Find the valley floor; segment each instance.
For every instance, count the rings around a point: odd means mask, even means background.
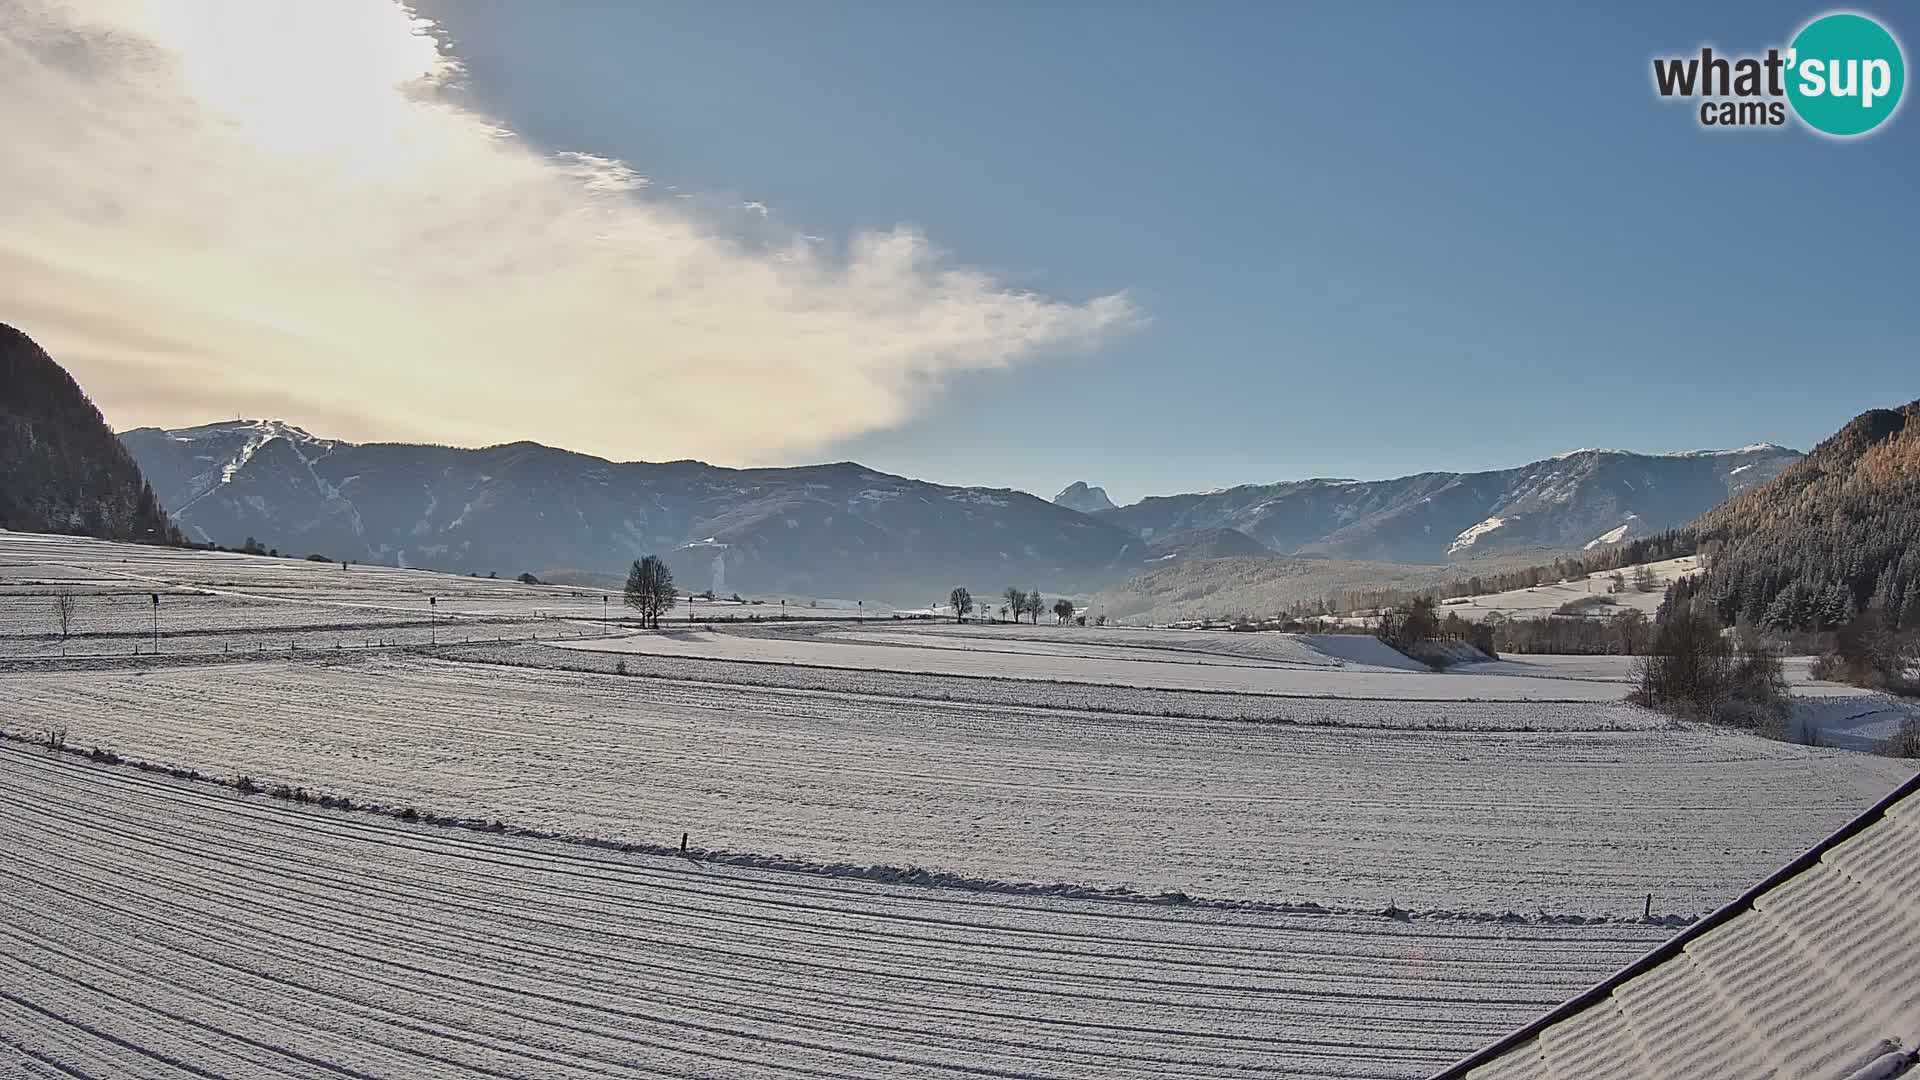
[[[0,534],[0,747],[0,1009],[0,1073],[58,1076],[587,1076],[1410,1077],[1424,1075],[1601,978],[1808,847],[1907,776],[1907,762],[1678,724],[1624,704],[1623,666],[1575,658],[1525,658],[1441,675],[1417,669],[1369,638],[875,622],[634,631],[602,619],[599,593]],[[354,812],[239,793],[232,778],[351,797]],[[48,737],[210,777],[193,781],[47,749]],[[50,595],[84,588],[81,630],[63,641],[45,629]],[[159,652],[131,653],[151,590],[162,592]],[[402,821],[367,804],[501,824],[498,832]]]

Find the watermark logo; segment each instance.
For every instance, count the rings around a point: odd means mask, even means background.
[[[1660,97],[1698,99],[1698,121],[1704,127],[1776,127],[1786,125],[1790,114],[1817,132],[1836,137],[1862,136],[1882,126],[1897,110],[1905,85],[1904,57],[1898,41],[1883,25],[1869,17],[1848,11],[1821,15],[1802,28],[1788,46],[1769,48],[1764,55],[1723,56],[1704,46],[1697,55],[1653,58],[1653,86]]]

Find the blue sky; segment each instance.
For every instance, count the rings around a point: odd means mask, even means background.
[[[1151,321],[1089,353],[1069,350],[955,378],[913,420],[812,453],[941,481],[1011,485],[1047,495],[1075,478],[1105,485],[1116,498],[1319,475],[1367,477],[1512,465],[1583,445],[1662,451],[1774,441],[1806,448],[1861,410],[1920,397],[1915,284],[1917,121],[1909,106],[1877,135],[1844,143],[1789,129],[1723,133],[1700,129],[1688,104],[1657,101],[1649,88],[1651,55],[1765,50],[1824,9],[1790,5],[1493,5],[642,3],[441,1],[416,5],[445,29],[477,104],[539,146],[621,158],[659,185],[759,202],[822,236],[911,222],[961,261],[1048,296],[1076,302],[1124,290]],[[1887,18],[1912,50],[1914,28]]]

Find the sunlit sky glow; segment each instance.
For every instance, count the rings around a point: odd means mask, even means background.
[[[527,438],[618,458],[705,457],[729,463],[782,462],[843,437],[904,422],[956,372],[1001,368],[1052,350],[1087,349],[1144,317],[1120,294],[1056,300],[1011,287],[950,257],[909,224],[823,240],[780,225],[764,208],[655,190],[634,165],[588,151],[544,152],[463,102],[459,66],[429,22],[386,0],[70,4],[8,1],[0,13],[0,137],[14,152],[0,172],[0,318],[22,327],[74,372],[117,426],[194,423],[238,414],[282,417],[335,437],[481,444]]]
[[[0,320],[22,327],[75,373],[117,427],[281,417],[322,435],[474,445],[526,438],[621,459],[701,458],[734,466],[846,459],[939,482],[1008,485],[1047,495],[1080,478],[1118,498],[1314,476],[1370,477],[1508,467],[1585,445],[1667,452],[1765,441],[1807,447],[1865,409],[1920,397],[1912,253],[1920,241],[1920,114],[1908,107],[1871,138],[1833,141],[1798,130],[1703,131],[1685,105],[1652,94],[1650,56],[1765,51],[1824,8],[1795,0],[1584,5],[1238,4],[992,0],[962,3],[611,0],[0,0]],[[1913,46],[1920,23],[1892,5],[1874,13]]]

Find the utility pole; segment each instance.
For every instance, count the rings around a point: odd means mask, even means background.
[[[430,645],[437,645],[437,597],[429,596],[430,610]]]
[[[608,631],[608,597],[604,592],[602,596],[603,608],[603,637]]]
[[[152,632],[153,650],[157,655],[158,645],[157,613],[160,601],[158,593],[153,591],[150,595],[152,610]]]

